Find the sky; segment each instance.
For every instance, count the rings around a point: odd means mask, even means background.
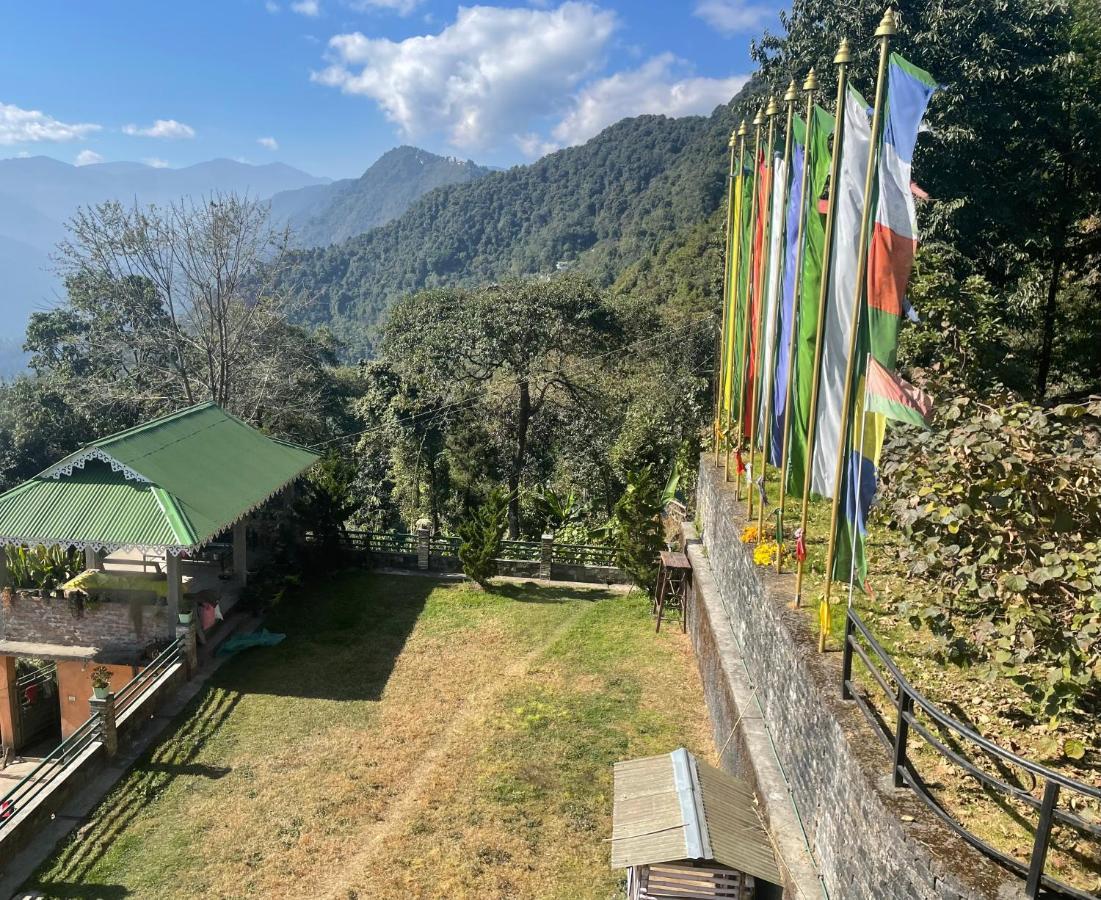
[[[499,167],[528,162],[554,149],[583,142],[622,117],[644,113],[706,114],[735,94],[751,71],[749,41],[779,24],[777,0],[536,0],[465,5],[437,0],[40,0],[34,3],[7,3],[0,38],[0,157],[43,155],[78,164],[126,160],[178,167],[221,156],[260,164],[279,161],[323,177],[355,177],[387,149],[402,143]]]

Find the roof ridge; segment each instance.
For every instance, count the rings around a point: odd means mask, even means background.
[[[205,400],[155,418],[94,440],[85,445],[85,449],[91,447],[102,447],[106,444],[146,431],[200,410],[218,406],[213,400]]]

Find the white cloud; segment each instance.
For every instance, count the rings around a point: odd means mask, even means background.
[[[164,139],[190,139],[196,136],[195,130],[190,126],[173,119],[158,119],[150,126],[143,128],[133,124],[124,125],[122,129],[123,133],[133,136],[139,136]]]
[[[148,157],[143,159],[143,162],[147,165],[154,168],[169,168],[169,163],[165,160],[158,157]]]
[[[265,137],[261,137],[257,139],[257,143],[268,150],[277,151],[279,147],[278,141],[273,137],[267,136]]]
[[[15,105],[0,103],[0,145],[10,145],[28,142],[51,141],[67,141],[84,138],[88,134],[101,130],[101,126],[89,123],[71,124],[62,122],[40,111],[23,109]]]
[[[685,65],[671,53],[664,53],[651,59],[638,68],[618,73],[585,86],[577,95],[572,109],[553,130],[553,136],[559,145],[571,145],[586,141],[607,126],[625,117],[647,114],[663,114],[675,117],[687,115],[709,113],[718,105],[729,101],[748,80],[748,76],[732,76],[727,78],[677,77],[677,71]]]
[[[292,2],[290,8],[295,12],[301,15],[311,17],[316,17],[320,15],[320,7],[319,0],[297,0],[297,2]]]
[[[75,157],[75,166],[84,166],[103,162],[105,158],[98,153],[90,149],[84,149]]]
[[[411,37],[397,42],[382,38],[369,38],[358,32],[335,35],[330,41],[329,66],[311,77],[317,82],[373,99],[408,138],[442,130],[452,145],[466,149],[484,148],[504,137],[514,138],[529,131],[533,120],[560,112],[572,92],[593,72],[617,23],[615,14],[582,2],[567,2],[552,10],[476,6],[459,9],[455,22],[437,34]]]
[[[741,33],[756,32],[766,23],[776,17],[776,7],[764,4],[754,3],[750,0],[699,0],[694,9],[694,15],[702,19],[718,31],[728,36]]]
[[[383,10],[395,12],[403,16],[407,16],[419,6],[422,0],[348,0],[347,5],[356,11],[365,12]]]

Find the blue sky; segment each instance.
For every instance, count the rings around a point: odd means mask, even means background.
[[[388,148],[403,142],[497,166],[525,162],[555,147],[578,143],[625,115],[656,111],[674,115],[707,112],[731,96],[751,69],[748,42],[767,28],[777,28],[776,0],[633,0],[460,4],[438,0],[107,0],[42,0],[34,3],[7,3],[0,38],[0,157],[45,154],[69,162],[132,160],[180,166],[216,157],[285,162],[315,174],[337,177],[357,175]]]

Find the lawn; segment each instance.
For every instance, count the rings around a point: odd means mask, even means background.
[[[655,636],[644,597],[596,590],[508,583],[488,592],[425,578],[349,573],[309,589],[272,614],[267,625],[288,635],[281,646],[244,652],[219,670],[172,729],[27,885],[49,897],[395,897],[602,898],[616,896],[623,874],[609,869],[612,762],[684,746],[713,760],[701,686],[687,638],[674,628]]]

